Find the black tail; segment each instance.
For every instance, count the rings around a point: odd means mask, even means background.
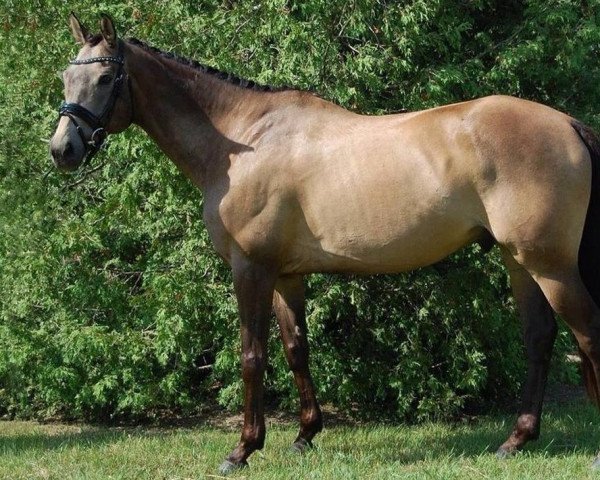
[[[583,141],[590,153],[592,168],[592,174],[591,195],[586,217],[582,240],[580,245],[578,263],[581,276],[589,292],[597,305],[600,306],[600,183],[600,141],[592,129],[577,121],[573,121],[572,125]]]
[[[592,173],[591,194],[579,251],[578,262],[580,274],[587,289],[596,304],[600,308],[600,141],[592,129],[574,119],[572,125],[588,149],[591,159]],[[583,378],[589,397],[600,409],[600,389],[591,363],[584,353],[580,351],[582,362]]]

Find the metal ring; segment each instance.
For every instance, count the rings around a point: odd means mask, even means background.
[[[106,138],[107,134],[105,129],[101,127],[93,131],[90,137],[90,144],[93,144],[94,146],[98,146],[102,144]]]

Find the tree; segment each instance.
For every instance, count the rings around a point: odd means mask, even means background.
[[[76,51],[67,28],[68,8],[60,1],[6,0],[1,17],[0,128],[0,407],[11,415],[56,415],[97,418],[147,413],[163,408],[192,409],[213,398],[230,407],[240,401],[238,326],[228,269],[214,254],[201,221],[201,196],[136,127],[117,137],[91,168],[75,177],[61,175],[50,166],[45,142],[53,130],[62,87],[56,73]],[[90,24],[96,22],[101,9],[110,13],[123,33],[260,83],[308,89],[348,108],[370,114],[425,108],[493,93],[510,94],[550,104],[598,127],[600,27],[598,3],[563,0],[551,2],[418,0],[398,2],[356,0],[262,1],[93,2],[84,0],[79,15]],[[308,280],[309,316],[315,378],[322,400],[341,405],[379,405],[409,419],[449,415],[468,405],[515,393],[525,372],[519,327],[497,251],[485,256],[477,246],[468,248],[442,263],[408,275],[362,278],[315,275]],[[271,398],[285,404],[295,397],[274,330],[271,350],[274,354],[267,380]],[[561,360],[572,345],[568,334],[562,330],[556,349],[554,377],[574,379],[575,372]]]

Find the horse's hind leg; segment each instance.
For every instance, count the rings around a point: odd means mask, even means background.
[[[582,362],[584,382],[590,399],[598,406],[600,405],[600,310],[591,297],[582,281],[577,268],[570,271],[552,276],[541,276],[537,280],[553,308],[567,324],[573,332],[578,343]]]
[[[549,366],[552,350],[557,331],[557,326],[551,308],[542,291],[531,275],[510,256],[505,254],[505,259],[510,275],[513,294],[516,301],[522,322],[525,347],[528,364],[527,369],[527,375],[522,394],[522,401],[517,421],[510,436],[497,451],[498,457],[504,457],[521,448],[528,440],[537,439],[539,435],[542,405]]]
[[[300,452],[311,446],[311,440],[322,428],[322,415],[316,397],[308,363],[309,349],[307,338],[307,327],[305,317],[305,304],[303,280],[301,276],[287,276],[279,278],[276,284],[273,306],[280,328],[281,337],[286,357],[299,392],[301,409],[300,416],[300,431],[291,448]]]
[[[553,309],[568,325],[576,337],[582,358],[583,375],[588,394],[593,402],[599,405],[600,367],[600,310],[590,295],[581,278],[576,259],[563,266],[545,269],[540,273],[533,274]],[[594,466],[600,466],[600,461],[597,457]]]

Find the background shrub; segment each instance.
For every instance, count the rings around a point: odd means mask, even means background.
[[[54,129],[62,87],[58,74],[77,50],[68,30],[68,7],[59,0],[4,0],[0,27],[0,409],[9,415],[104,419],[119,416],[149,415],[161,409],[189,412],[215,400],[234,408],[241,402],[238,325],[229,271],[213,252],[201,219],[202,197],[137,127],[113,138],[107,150],[96,159],[92,170],[72,176],[57,173],[49,162],[46,143]],[[399,2],[356,0],[176,1],[80,1],[77,9],[85,24],[96,25],[100,11],[111,13],[121,33],[261,83],[312,90],[347,108],[371,114],[429,107],[495,93],[510,94],[550,104],[598,128],[600,35],[598,3],[563,0],[498,1],[416,0]],[[320,399],[340,406],[392,412],[407,420],[451,415],[465,408],[514,397],[525,374],[520,329],[497,250],[485,256],[475,245],[436,265],[405,275],[362,278],[320,275],[308,277],[308,311],[313,369]],[[290,406],[296,397],[274,326],[271,341],[272,362],[267,375],[269,399]],[[576,372],[561,360],[574,347],[568,333],[562,328],[557,344],[553,380],[575,380]]]

